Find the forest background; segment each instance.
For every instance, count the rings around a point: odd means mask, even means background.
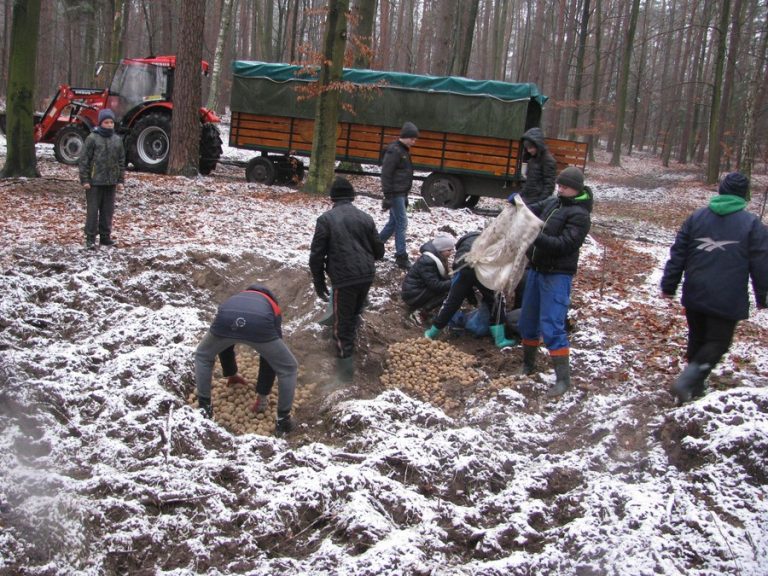
[[[704,178],[713,183],[721,172],[738,169],[750,174],[756,164],[766,167],[768,145],[762,136],[768,128],[767,100],[768,80],[768,2],[762,0],[346,0],[195,0],[203,9],[203,57],[215,65],[211,81],[203,84],[203,100],[220,112],[225,112],[231,84],[229,62],[235,58],[308,64],[320,62],[327,15],[333,5],[349,9],[346,65],[403,72],[535,83],[548,98],[542,127],[548,136],[589,141],[592,155],[596,146],[606,146],[618,165],[620,156],[640,149],[660,156],[665,166],[672,162],[701,164]],[[93,78],[97,61],[116,62],[121,58],[180,53],[201,39],[185,37],[181,20],[185,3],[180,0],[42,0],[38,38],[25,39],[38,42],[34,102],[36,110],[44,110],[60,82],[81,87],[107,87],[112,69],[106,66],[101,77]],[[24,0],[0,0],[3,28],[0,43],[0,101],[7,95],[13,5]]]

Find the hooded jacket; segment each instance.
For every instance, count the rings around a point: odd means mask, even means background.
[[[593,205],[593,196],[590,188],[586,185],[577,197],[564,197],[556,196],[528,206],[544,223],[544,227],[527,252],[531,268],[542,273],[568,274],[572,275],[576,273],[578,267],[579,251],[591,227],[591,213]]]
[[[525,132],[522,138],[523,147],[528,142],[532,144],[537,148],[538,152],[534,157],[524,151],[523,157],[527,162],[526,181],[520,193],[527,204],[541,201],[551,196],[555,189],[557,168],[556,161],[546,145],[543,132],[540,128],[534,127]]]
[[[125,164],[125,153],[122,138],[116,134],[106,137],[94,131],[85,139],[82,156],[79,161],[79,176],[81,184],[89,184],[93,186],[112,186],[124,182]]]
[[[260,284],[253,284],[244,291],[234,295],[221,304],[210,328],[210,332],[219,337],[235,339],[258,343],[276,340],[282,337],[281,325],[282,321],[282,314],[276,299],[270,290]]]
[[[748,291],[750,276],[757,305],[764,309],[768,292],[768,229],[762,224],[757,216],[744,210],[746,203],[742,198],[730,195],[720,195],[712,198],[708,207],[699,209],[687,218],[680,229],[670,250],[670,256],[665,266],[661,284],[662,293],[674,295],[683,277],[682,306],[706,314],[733,320],[746,319],[749,315],[749,295]]]
[[[420,250],[422,255],[417,259],[404,278],[401,289],[401,295],[404,302],[410,306],[415,307],[428,300],[439,295],[446,296],[451,284],[446,264],[442,261],[438,252],[433,243],[429,241],[421,246]]]
[[[383,258],[385,250],[371,216],[355,207],[350,200],[345,199],[336,201],[332,208],[318,217],[310,250],[309,265],[315,286],[325,287],[325,273],[329,275],[332,287],[339,288],[373,282],[375,273],[375,261]]]
[[[410,192],[413,181],[413,168],[409,148],[398,139],[387,146],[383,154],[381,173],[382,192],[386,198],[390,198],[394,196],[406,195]]]

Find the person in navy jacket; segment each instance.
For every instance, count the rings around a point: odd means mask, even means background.
[[[706,378],[730,347],[737,322],[749,317],[748,283],[751,277],[757,308],[765,309],[768,290],[768,231],[757,216],[745,210],[749,193],[749,181],[742,173],[734,172],[725,176],[719,186],[719,194],[711,199],[708,206],[697,210],[685,220],[670,250],[670,256],[665,266],[661,284],[662,297],[672,299],[682,278],[682,300],[688,326],[687,365],[672,386],[671,391],[681,404],[704,395]]]
[[[232,296],[220,305],[209,330],[199,344],[195,353],[195,374],[199,406],[208,417],[212,417],[211,390],[212,374],[217,354],[224,374],[230,384],[246,382],[238,372],[234,346],[242,343],[258,351],[260,358],[256,389],[258,396],[253,411],[264,412],[267,406],[267,400],[276,376],[278,383],[278,397],[276,435],[283,435],[294,429],[290,414],[294,397],[297,377],[298,363],[282,338],[282,314],[276,298],[268,288],[258,284],[253,284],[243,291]]]

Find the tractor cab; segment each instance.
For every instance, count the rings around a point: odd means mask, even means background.
[[[129,124],[134,114],[151,103],[170,101],[171,69],[168,65],[159,65],[142,60],[125,59],[121,62],[115,71],[109,91],[108,106],[114,111],[120,123]]]

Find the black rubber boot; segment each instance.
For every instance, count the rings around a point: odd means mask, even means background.
[[[707,364],[703,365],[695,362],[690,362],[681,373],[671,388],[671,393],[676,397],[680,404],[687,402],[696,397],[700,397],[704,395],[704,383],[712,368]]]
[[[353,381],[355,368],[353,355],[345,358],[337,358],[336,363],[336,377],[339,382],[344,383],[349,383]]]
[[[275,432],[275,436],[282,437],[290,433],[296,427],[289,413],[287,414],[282,414],[282,413],[278,415],[276,423]]]
[[[100,236],[100,242],[99,242],[101,246],[111,247],[115,247],[117,243],[113,240],[112,240],[110,236]]]
[[[557,397],[563,395],[570,387],[570,372],[569,355],[563,356],[552,356],[552,362],[555,370],[556,380],[555,384],[548,389],[546,393],[548,397]]]
[[[86,249],[91,250],[96,250],[95,236],[91,235],[87,235],[86,238],[85,245]]]
[[[533,345],[523,344],[523,362],[521,370],[521,374],[526,375],[532,375],[535,371],[535,367],[538,350],[538,345]]]
[[[198,403],[199,409],[203,414],[206,418],[213,419],[213,409],[210,398],[198,397]]]
[[[411,264],[407,254],[396,254],[395,261],[396,265],[402,269],[408,270],[411,266]]]

